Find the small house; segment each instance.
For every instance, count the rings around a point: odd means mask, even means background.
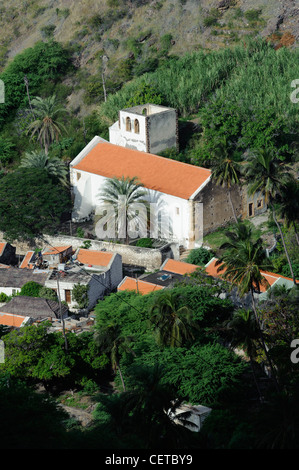
[[[34,323],[46,320],[53,321],[51,320],[63,317],[64,318],[68,316],[68,308],[63,304],[60,306],[58,302],[44,298],[24,296],[15,296],[7,303],[0,308],[0,315],[7,315],[22,316],[28,318],[26,324],[30,323]]]
[[[165,287],[160,285],[145,281],[141,279],[125,276],[125,277],[118,286],[117,290],[119,291],[117,292],[124,291],[132,291],[143,295],[156,291],[161,290]]]

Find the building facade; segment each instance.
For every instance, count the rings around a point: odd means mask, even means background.
[[[175,109],[148,103],[144,105],[141,105],[119,111],[119,119],[109,129],[109,139],[110,143],[121,146],[149,153],[158,154],[167,149],[174,148],[178,149],[178,122],[177,113]]]

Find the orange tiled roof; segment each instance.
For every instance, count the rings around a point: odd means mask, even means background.
[[[110,262],[113,256],[113,253],[98,251],[89,250],[85,249],[80,249],[78,252],[77,256],[77,260],[81,263],[88,265],[99,266],[107,266]]]
[[[1,255],[6,244],[6,242],[0,242],[0,255]]]
[[[279,274],[265,271],[260,271],[263,277],[268,281],[269,285],[270,286],[265,286],[261,285],[260,288],[260,292],[264,292],[270,287],[280,278],[285,279],[291,281],[293,281],[293,279],[283,276]],[[226,269],[224,269],[217,273],[217,269],[222,265],[216,266],[217,258],[213,258],[205,267],[205,272],[211,276],[216,277],[222,278],[220,277],[225,273]]]
[[[147,153],[104,142],[97,145],[73,168],[109,178],[136,177],[146,188],[172,195],[185,199],[189,199],[200,186],[207,181],[211,174],[211,170],[203,168]]]
[[[166,263],[164,264],[162,268],[163,270],[171,272],[182,275],[194,272],[199,266],[184,262],[171,259],[168,259]]]
[[[3,325],[9,326],[20,327],[25,319],[26,317],[18,315],[8,314],[3,313],[5,314],[0,314],[0,324]]]
[[[0,269],[10,268],[10,265],[0,264]]]
[[[206,273],[211,276],[216,277],[220,277],[225,273],[225,269],[224,269],[219,272],[217,272],[217,269],[221,266],[216,266],[217,258],[213,258],[206,264],[205,269]]]
[[[57,254],[62,253],[71,247],[71,245],[69,246],[62,246],[50,248],[47,252],[41,253],[44,255],[53,255]]]
[[[33,251],[28,251],[25,256],[20,266],[21,269],[26,268],[33,269],[33,264],[29,263],[34,253]]]
[[[144,295],[154,291],[163,289],[165,287],[144,281],[138,279],[138,283],[135,278],[127,277],[125,279],[118,288],[118,291],[124,291],[126,290],[138,292]]]

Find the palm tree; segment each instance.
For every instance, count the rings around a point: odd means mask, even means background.
[[[138,181],[137,177],[129,178],[123,176],[121,179],[113,178],[108,180],[99,195],[101,203],[112,205],[117,220],[118,228],[118,234],[123,234],[127,245],[129,242],[129,224],[131,220],[136,219],[143,228],[147,228],[147,211],[146,211],[145,221],[143,215],[136,216],[136,208],[135,204],[145,204],[147,209],[148,202],[146,198],[147,192],[144,188],[143,184]]]
[[[264,195],[266,203],[269,203],[272,213],[273,219],[279,231],[290,269],[294,284],[296,285],[296,280],[287,248],[285,242],[281,227],[276,216],[276,212],[274,204],[276,196],[280,194],[282,189],[291,179],[289,167],[281,162],[272,152],[265,150],[260,150],[260,151],[250,155],[249,156],[243,167],[243,171],[245,178],[248,182],[248,194],[252,195],[259,191]]]
[[[162,446],[168,448],[183,448],[190,443],[193,437],[189,430],[181,426],[190,423],[189,418],[190,412],[182,412],[177,416],[179,423],[177,424],[172,420],[172,416],[183,402],[183,400],[178,398],[178,393],[174,386],[164,382],[165,368],[158,363],[151,366],[133,364],[130,373],[135,383],[134,388],[128,391],[124,394],[124,409],[131,418],[132,424],[140,436],[144,436],[145,443],[147,448],[155,448]]]
[[[233,157],[229,155],[229,152],[226,143],[225,138],[219,146],[216,152],[214,152],[213,158],[210,165],[212,171],[211,178],[215,181],[216,185],[219,185],[223,187],[226,187],[228,191],[228,195],[233,215],[233,216],[237,224],[238,220],[236,213],[232,200],[231,192],[234,186],[240,185],[240,178],[241,174],[240,167],[240,163],[236,161]]]
[[[192,311],[186,306],[179,307],[178,304],[177,298],[174,293],[169,290],[165,290],[155,296],[153,304],[151,305],[149,313],[150,317],[150,322],[154,327],[156,333],[158,342],[161,346],[180,347],[184,341],[194,339],[193,331],[196,327],[195,323],[192,320]]]
[[[45,153],[48,154],[49,147],[53,141],[57,141],[65,128],[61,120],[62,114],[67,112],[65,108],[61,107],[59,102],[57,100],[55,95],[45,98],[35,97],[32,101],[35,119],[28,127],[28,133],[31,132],[31,138],[36,135],[38,140],[44,147]]]
[[[265,270],[269,269],[270,265],[261,239],[254,240],[251,238],[245,239],[231,238],[229,242],[222,245],[219,250],[225,249],[224,253],[220,256],[216,263],[218,267],[218,272],[225,270],[223,275],[224,279],[237,286],[241,296],[249,292],[251,293],[252,308],[254,313],[257,326],[259,330],[262,345],[270,367],[277,390],[279,389],[271,359],[268,353],[268,349],[265,343],[261,323],[255,303],[254,291],[260,292],[261,286],[269,287],[267,280],[262,275],[261,270]]]
[[[40,151],[35,151],[27,152],[22,160],[21,159],[20,167],[25,168],[37,168],[46,171],[50,175],[57,178],[63,185],[67,186],[67,180],[68,170],[63,161],[56,157],[50,157],[42,150]]]
[[[231,347],[235,348],[241,346],[242,348],[249,358],[252,372],[261,402],[263,399],[257,379],[254,366],[254,359],[256,356],[257,351],[255,342],[259,342],[260,338],[260,332],[252,311],[247,309],[239,309],[234,313],[233,318],[224,323],[225,329],[229,336]]]
[[[133,337],[127,336],[122,335],[120,326],[113,322],[109,322],[104,325],[99,327],[95,333],[95,342],[98,346],[102,353],[106,353],[110,355],[111,362],[112,368],[114,372],[118,371],[122,384],[124,392],[126,389],[123,376],[120,366],[120,362],[121,354],[126,352],[130,352],[131,354],[135,355],[134,351],[131,349],[130,344],[133,340]]]
[[[285,220],[287,227],[293,226],[295,233],[297,243],[299,246],[299,238],[297,228],[299,217],[299,183],[294,179],[290,179],[282,188],[280,194],[277,195],[277,201],[279,205],[279,212]]]

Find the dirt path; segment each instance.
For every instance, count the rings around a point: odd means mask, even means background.
[[[74,418],[79,422],[81,426],[86,427],[87,427],[91,425],[93,421],[92,412],[94,409],[94,407],[90,407],[90,411],[83,410],[78,408],[70,407],[62,404],[58,405],[61,406],[70,416],[70,417]]]

